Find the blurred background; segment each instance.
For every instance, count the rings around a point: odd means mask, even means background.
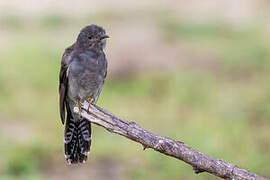
[[[91,153],[87,163],[82,165],[68,166],[65,161],[63,153],[63,133],[64,127],[61,123],[58,108],[58,76],[63,50],[74,42],[81,28],[90,24],[97,24],[103,26],[110,37],[105,50],[109,65],[107,79],[100,96],[98,104],[119,117],[136,122],[150,131],[179,140],[213,157],[227,161],[266,177],[270,177],[270,58],[270,2],[266,0],[206,0],[202,1],[164,0],[129,1],[121,0],[108,1],[102,0],[79,0],[75,1],[63,0],[54,1],[50,0],[37,1],[33,0],[0,0],[0,179],[102,179],[120,180],[131,179],[219,179],[206,173],[195,175],[189,165],[151,150],[142,151],[142,146],[129,140],[106,131],[102,128],[93,125],[93,137]]]

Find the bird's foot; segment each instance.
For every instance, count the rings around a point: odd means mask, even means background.
[[[77,101],[76,106],[77,107],[79,111],[78,112],[79,116],[81,116],[82,109],[83,105],[79,102],[81,101]]]
[[[95,102],[94,98],[90,98],[86,101],[89,103],[88,105],[87,112],[89,112],[90,104],[92,104]]]

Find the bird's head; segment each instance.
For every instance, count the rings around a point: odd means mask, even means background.
[[[105,47],[106,43],[106,39],[109,38],[108,34],[107,36],[105,31],[102,27],[95,25],[90,25],[85,27],[80,31],[80,32],[78,36],[77,41],[78,45],[84,47],[89,48],[95,46],[96,46],[103,49]]]

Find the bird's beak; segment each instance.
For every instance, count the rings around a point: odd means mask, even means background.
[[[98,38],[101,40],[104,39],[109,38],[109,36],[105,34],[106,35],[102,35]]]

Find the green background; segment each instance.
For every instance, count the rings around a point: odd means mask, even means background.
[[[266,177],[270,177],[270,126],[269,122],[270,112],[270,32],[268,7],[270,2],[261,0],[232,3],[235,1],[222,2],[210,1],[201,2],[163,1],[127,2],[120,0],[109,2],[97,1],[89,2],[81,0],[75,3],[60,1],[54,5],[48,0],[44,2],[26,1],[22,7],[20,1],[0,3],[0,157],[0,179],[179,179],[219,179],[206,173],[195,175],[190,165],[148,149],[144,152],[141,145],[107,131],[93,124],[93,137],[91,153],[86,164],[71,166],[66,165],[63,153],[63,133],[64,127],[61,123],[58,110],[58,76],[63,50],[74,42],[79,31],[83,26],[94,23],[103,26],[111,38],[107,42],[106,52],[109,68],[107,78],[97,105],[124,119],[134,121],[152,132],[184,142],[190,146],[213,157],[224,160]]]

